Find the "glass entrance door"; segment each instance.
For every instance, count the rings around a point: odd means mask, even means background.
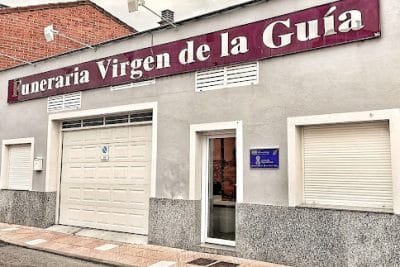
[[[234,245],[235,237],[236,184],[236,137],[228,137],[218,138],[208,138],[208,146],[207,179],[208,184],[206,192],[207,197],[206,210],[207,216],[206,242],[227,245]]]

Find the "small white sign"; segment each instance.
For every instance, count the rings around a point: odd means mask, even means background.
[[[101,155],[101,161],[109,161],[109,145],[107,144],[103,144],[105,145],[101,145],[100,151]]]

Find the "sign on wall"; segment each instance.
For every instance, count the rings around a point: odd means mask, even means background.
[[[108,57],[9,81],[8,94],[8,103],[14,103],[39,98],[74,92],[147,80],[166,76],[212,68],[217,66],[221,66],[264,59],[357,41],[380,37],[379,0],[343,0],[272,18],[228,29],[156,46]]]
[[[109,145],[107,144],[103,144],[102,146],[101,144],[100,151],[100,157],[101,161],[109,161]]]
[[[275,169],[279,168],[279,148],[263,148],[259,149],[251,149],[250,152],[250,168],[255,169]]]

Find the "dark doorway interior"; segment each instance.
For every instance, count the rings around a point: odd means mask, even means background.
[[[235,217],[236,195],[236,137],[228,137],[226,138],[211,138],[209,142],[209,205],[208,237],[233,241],[235,240]]]

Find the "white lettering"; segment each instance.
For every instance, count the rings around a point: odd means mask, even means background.
[[[244,54],[248,52],[249,51],[248,46],[248,42],[246,37],[244,36],[240,36],[235,38],[231,41],[232,46],[231,53],[233,55]]]
[[[270,49],[277,49],[286,47],[293,43],[306,42],[320,38],[353,31],[358,31],[364,28],[363,13],[359,10],[349,10],[339,14],[336,6],[329,6],[328,12],[321,14],[317,18],[313,17],[292,23],[291,18],[275,21],[265,20],[269,23],[265,28],[262,37],[263,44]],[[163,72],[152,73],[151,75],[144,75],[149,72],[171,67],[171,55],[167,52],[155,55],[151,54],[143,57],[131,59],[129,54],[125,62],[119,62],[119,58],[110,58],[96,61],[97,66],[100,76],[103,80],[107,79],[123,77],[129,75],[130,79],[136,80],[146,77],[153,77]],[[79,65],[75,65],[67,74],[41,79],[24,84],[20,81],[16,81],[14,88],[14,97],[17,94],[27,95],[35,93],[46,92],[47,90],[58,89],[73,85],[90,84],[90,74],[89,70],[84,70],[80,71]],[[249,52],[249,41],[247,36],[230,36],[234,34],[227,31],[220,34],[220,58],[241,55]],[[212,52],[210,44],[197,44],[194,40],[185,41],[186,47],[179,52],[178,57],[178,63],[185,65],[191,64],[198,61],[203,62],[211,59]],[[205,35],[207,41],[211,42],[210,38],[215,36]],[[215,62],[209,62],[203,66],[209,66]],[[295,51],[298,48],[294,47],[291,51]],[[216,63],[218,63],[218,59],[213,59]],[[258,43],[255,47],[258,49]]]
[[[69,73],[71,74],[67,74],[65,77],[65,81],[64,79],[65,85],[66,86],[70,86],[71,84],[71,78],[73,78],[74,74],[75,73]]]
[[[339,31],[345,33],[351,31],[357,31],[362,29],[366,25],[363,25],[362,14],[359,10],[351,10],[343,13],[338,17],[339,21],[343,22],[339,27]]]
[[[197,58],[201,61],[205,61],[210,58],[210,53],[211,49],[210,48],[207,44],[204,44],[198,47],[196,54]]]
[[[106,66],[104,65],[105,61],[105,60],[100,61],[96,62],[101,75],[102,79],[106,79],[105,78],[108,72],[109,67],[111,63],[111,59],[108,59],[107,62]]]
[[[151,71],[155,68],[154,64],[155,60],[153,56],[149,56],[145,58],[143,62],[143,69],[146,71]]]
[[[21,88],[23,89],[21,91],[22,95],[26,95],[29,94],[30,89],[30,85],[28,84],[22,84]]]
[[[43,92],[47,90],[46,85],[47,87],[47,80],[42,80],[40,81],[39,90]]]
[[[120,74],[121,78],[122,76],[126,76],[127,74],[127,68],[130,64],[130,62],[129,61],[125,61],[127,62],[120,63],[121,72]]]
[[[89,83],[90,79],[89,76],[90,78],[90,74],[88,70],[84,70],[80,73],[80,77],[79,82],[81,84]]]
[[[13,97],[17,97],[19,92],[21,91],[21,80],[16,80],[15,83],[15,85],[13,89]]]
[[[119,63],[118,59],[113,59],[112,73],[112,77],[115,78],[119,77],[118,76],[118,65],[119,67],[118,61]]]
[[[85,84],[90,82],[90,72],[87,70],[79,71],[79,67],[75,67],[73,73],[69,73],[64,76],[60,76],[52,77],[38,81],[34,81],[28,84],[21,84],[21,82],[17,83],[17,89],[22,95],[26,95],[34,93],[45,92],[54,88],[57,89],[72,85],[71,83],[73,80],[73,85]]]
[[[57,76],[56,79],[56,83],[55,88],[58,89],[64,87],[64,77],[62,76]]]
[[[248,46],[248,41],[246,37],[244,36],[240,36],[233,38],[231,42],[229,44],[229,33],[224,33],[222,34],[221,35],[221,57],[225,57],[233,55],[237,55],[246,53],[249,51]]]
[[[332,6],[325,15],[324,18],[324,25],[325,31],[324,36],[327,36],[334,35],[338,32],[335,31],[335,18],[333,14],[336,10],[337,8],[336,6]]]
[[[167,68],[171,67],[170,62],[170,54],[166,53],[164,53],[156,56],[157,66],[156,68],[159,69]]]
[[[143,59],[136,59],[131,62],[131,73],[130,78],[133,79],[140,79],[143,75],[143,71],[139,69],[142,67],[142,63]]]
[[[300,41],[306,41],[318,38],[320,36],[318,33],[318,20],[311,20],[313,21],[304,22],[296,24],[295,24],[297,28],[297,39]],[[308,24],[308,28],[307,26]]]
[[[192,41],[188,41],[187,44],[187,48],[183,49],[179,54],[179,62],[184,65],[186,65],[195,62],[194,57],[194,42]]]
[[[79,69],[80,68],[76,67],[75,66],[73,75],[74,77],[74,84],[79,84]]]
[[[31,84],[31,92],[29,93],[35,93],[39,92],[39,82],[37,81],[33,82]]]
[[[48,90],[51,90],[53,87],[53,82],[55,82],[56,78],[54,77],[50,78],[48,80]]]
[[[275,28],[278,24],[284,25],[286,28],[290,28],[291,24],[289,19],[288,19],[284,21],[278,21],[274,22],[267,26],[263,34],[263,41],[266,46],[270,48],[281,48],[286,46],[290,44],[292,40],[291,41],[292,35],[295,33],[289,33],[281,35],[278,36],[280,40],[280,44],[276,44],[274,41],[274,37],[273,33]]]
[[[39,92],[39,82],[37,81],[35,81],[31,83],[31,89],[30,93],[35,93]]]
[[[224,33],[222,34],[221,35],[221,57],[225,57],[230,55],[229,52],[229,33]]]

